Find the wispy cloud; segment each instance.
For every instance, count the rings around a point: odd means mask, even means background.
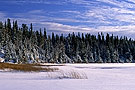
[[[7,17],[8,18],[6,13],[2,12],[0,12],[0,21],[4,21]]]
[[[65,32],[69,32],[67,33],[71,32],[69,33],[74,32],[88,32],[92,31],[92,29],[87,27],[74,26],[61,24],[59,23],[46,22],[42,22],[41,24],[46,26],[49,30],[55,30]]]
[[[128,1],[133,3],[134,5],[135,1],[133,0],[128,0]]]
[[[63,11],[59,11],[65,13],[77,14],[81,14],[79,11],[67,10]]]
[[[6,14],[2,12],[0,12],[0,17],[2,18],[6,16]]]
[[[32,22],[37,30],[38,29],[43,27],[47,27],[46,28],[51,31],[66,33],[73,32],[95,33],[100,32],[108,33],[106,32],[113,33],[123,35],[132,35],[135,39],[135,35],[134,37],[133,34],[135,34],[135,1],[133,0],[15,0],[11,3],[24,4],[24,7],[26,3],[30,5],[36,4],[39,5],[39,7],[37,8],[33,7],[33,9],[27,10],[23,12],[20,12],[12,14],[13,18],[9,16],[11,19],[17,19],[19,22],[28,24]],[[8,15],[2,12],[0,12],[0,17],[5,18],[3,19],[8,18],[8,16]],[[45,5],[46,7],[45,9],[44,7],[43,9],[43,4],[47,4]],[[41,3],[42,5],[42,7],[40,8],[39,8]],[[49,9],[47,6],[51,7]]]
[[[107,3],[121,8],[133,8],[135,5],[132,3],[130,3],[125,0],[119,0],[121,1],[117,0],[98,0],[96,1]]]
[[[48,0],[13,0],[9,3],[14,3],[19,4],[28,3],[41,4],[54,4],[61,5],[66,3],[66,0],[57,0],[59,1],[51,0],[52,1]],[[9,2],[7,1],[0,1],[1,2]]]
[[[28,12],[30,14],[41,14],[45,12],[42,10],[33,10]]]
[[[112,34],[112,33],[116,35],[122,36],[124,35],[130,38],[134,37],[135,31],[134,32],[135,28],[135,25],[121,26],[102,26],[95,28],[88,27],[74,26],[61,24],[57,23],[48,22],[44,22],[40,24],[44,26],[49,30],[51,30],[55,32],[70,33],[75,32],[75,33],[79,32],[84,33],[88,33],[97,34],[99,32],[108,33]]]
[[[92,1],[90,1],[86,0],[88,1],[84,0],[68,0],[66,1],[74,4],[76,4],[87,5],[91,5],[96,3],[98,2]]]

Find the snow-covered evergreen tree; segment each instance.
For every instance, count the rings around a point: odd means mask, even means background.
[[[40,62],[53,63],[119,63],[124,62],[128,63],[135,62],[135,41],[126,37],[127,36],[118,38],[118,36],[110,35],[109,34],[105,35],[102,33],[98,33],[98,34],[97,38],[95,35],[80,33],[76,34],[74,33],[70,34],[70,33],[66,36],[65,37],[62,33],[60,36],[52,32],[52,35],[47,36],[47,32],[45,28],[43,33],[42,34],[42,29],[38,30],[39,31],[34,30],[32,23],[31,23],[29,28],[26,24],[22,24],[22,27],[17,27],[20,26],[17,21],[13,21],[13,24],[11,24],[11,20],[9,19],[3,24],[4,23],[0,22],[0,61],[18,63],[36,63]]]

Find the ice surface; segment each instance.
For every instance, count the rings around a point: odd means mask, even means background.
[[[69,79],[65,78],[61,79],[57,78],[47,78],[48,72],[32,73],[14,72],[0,71],[0,90],[134,90],[135,88],[135,64],[67,64],[64,66],[54,66],[57,67],[62,71],[67,72],[71,70],[72,70],[76,71],[80,73],[86,73],[88,79]],[[53,74],[54,76],[59,73],[55,72],[52,72],[49,74]]]

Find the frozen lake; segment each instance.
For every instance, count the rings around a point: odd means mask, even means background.
[[[0,90],[134,90],[135,88],[135,64],[67,64],[64,66],[53,66],[59,68],[60,70],[56,72],[52,72],[48,73],[49,72],[30,73],[16,72],[4,72],[1,69],[0,74]],[[89,79],[82,79],[64,78],[56,78],[59,77],[60,72],[65,72],[63,73],[74,71],[81,74],[85,74],[88,78]],[[51,74],[51,78],[47,76]]]

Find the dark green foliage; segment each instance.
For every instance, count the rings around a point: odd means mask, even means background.
[[[38,31],[36,31],[36,35],[37,41],[37,45],[40,46],[40,35]]]
[[[52,34],[52,44],[55,45],[55,37],[53,31]]]
[[[13,22],[13,26],[11,26],[10,19],[9,19],[5,22],[4,26],[2,22],[0,22],[0,45],[5,47],[5,58],[8,62],[11,59],[18,63],[23,62],[23,63],[28,61],[29,60],[37,61],[40,60],[43,62],[62,63],[120,63],[127,62],[125,63],[131,62],[135,62],[135,41],[126,37],[120,37],[108,34],[106,35],[98,33],[98,35],[97,36],[89,34],[88,32],[87,34],[81,33],[75,34],[74,31],[71,35],[70,33],[66,36],[65,37],[62,33],[60,36],[56,34],[56,36],[52,31],[52,35],[47,35],[45,27],[42,35],[42,29],[38,30],[40,31],[35,31],[33,28],[32,22],[30,25],[30,29],[26,24],[22,24],[21,28],[18,27],[17,21]]]
[[[4,23],[0,22],[0,29],[3,29],[3,24]]]
[[[18,24],[16,19],[14,26],[15,31],[17,34],[18,28]]]
[[[11,24],[10,19],[7,19],[7,28],[10,33],[11,28]]]
[[[47,37],[46,28],[44,28],[44,38],[46,41]]]

